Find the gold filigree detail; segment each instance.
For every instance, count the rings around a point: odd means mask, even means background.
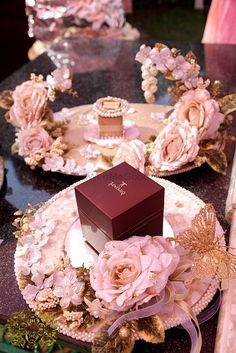
[[[221,237],[216,237],[216,216],[214,208],[211,204],[206,204],[195,217],[192,222],[191,228],[178,235],[174,240],[174,241],[193,254],[193,262],[192,271],[194,276],[198,278],[213,277],[215,276],[220,279],[229,278],[234,278],[236,275],[236,256],[228,252],[222,241],[223,233]]]
[[[24,312],[18,312],[13,314],[8,321],[6,325],[6,339],[15,346],[35,351],[39,347],[50,347],[56,340],[57,334],[56,330],[53,329],[45,324],[40,318],[30,311]]]

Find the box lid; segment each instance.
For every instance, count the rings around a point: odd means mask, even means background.
[[[109,235],[111,234],[116,238],[128,229],[133,228],[134,224],[141,222],[145,218],[162,210],[164,205],[164,189],[163,187],[128,164],[124,162],[93,178],[81,184],[76,187],[76,196],[78,205],[89,218],[104,232]]]

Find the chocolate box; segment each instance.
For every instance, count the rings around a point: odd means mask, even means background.
[[[106,242],[112,240],[122,240],[133,235],[162,235],[163,225],[164,193],[164,188],[128,164],[124,162],[93,178],[79,185],[75,189],[76,197],[83,234],[87,241],[98,253],[102,251]]]

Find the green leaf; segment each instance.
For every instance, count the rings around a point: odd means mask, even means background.
[[[138,333],[140,337],[141,338],[147,342],[154,343],[160,343],[164,342],[165,338],[165,333],[164,326],[161,320],[158,315],[154,315],[146,318],[140,319],[138,321]]]

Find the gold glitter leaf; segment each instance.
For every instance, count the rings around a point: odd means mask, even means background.
[[[234,278],[236,275],[236,256],[228,252],[222,242],[222,238],[215,237],[216,227],[216,216],[214,208],[211,204],[206,204],[195,217],[192,222],[191,228],[176,236],[175,241],[177,243],[190,252],[193,256],[193,262],[192,271],[194,276],[198,278],[214,277],[215,276],[220,279],[229,278]]]
[[[220,106],[221,110],[222,113],[226,116],[231,113],[235,111],[236,111],[236,94],[230,94],[218,100],[218,102]]]
[[[224,152],[215,150],[212,149],[212,150],[205,151],[205,159],[209,166],[215,171],[221,174],[225,175],[227,170],[227,164],[228,166],[227,159],[227,158]]]
[[[12,99],[12,94],[13,92],[9,90],[4,90],[4,91],[0,93],[0,107],[4,109],[10,109],[14,102],[13,97]]]
[[[109,323],[103,326],[103,327],[95,336],[92,348],[92,353],[131,353],[133,349],[135,342],[135,336],[134,334],[136,330],[136,324],[133,320],[124,324],[120,327],[110,336],[108,335],[107,331],[112,323]]]
[[[164,342],[165,338],[165,332],[163,323],[159,317],[159,316],[156,315],[141,319],[138,320],[138,333],[140,337],[141,338],[147,342],[154,343],[160,343]]]
[[[215,80],[211,86],[211,93],[213,98],[217,97],[219,94],[222,87],[222,83],[218,80]]]

